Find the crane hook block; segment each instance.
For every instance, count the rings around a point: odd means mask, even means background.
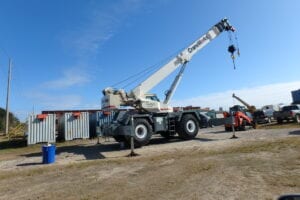
[[[230,45],[228,48],[228,52],[231,53],[231,57],[233,62],[234,69],[236,69],[235,62],[235,58],[234,54],[236,50],[235,46],[234,45]],[[239,51],[238,54],[239,56]]]
[[[233,53],[237,50],[236,49],[234,45],[230,45],[228,48],[228,52],[230,52],[231,54],[235,54]]]

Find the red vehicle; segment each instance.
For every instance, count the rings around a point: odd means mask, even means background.
[[[234,125],[234,129],[237,130],[242,130],[242,131],[246,130],[246,126],[250,126],[254,128],[256,128],[256,125],[253,120],[251,113],[247,111],[247,110],[244,106],[236,105],[232,107],[231,107],[229,112],[224,112],[223,114],[225,119],[225,123],[224,123],[226,132],[227,131],[232,131],[232,124]]]

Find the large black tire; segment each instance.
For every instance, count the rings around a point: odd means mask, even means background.
[[[279,118],[277,118],[277,123],[280,124],[283,122],[283,119]]]
[[[148,144],[151,138],[153,133],[152,128],[148,121],[145,119],[139,118],[134,120],[134,137],[133,135],[134,141],[134,146],[136,147],[140,147]],[[126,136],[127,142],[128,143],[130,144],[131,136]]]
[[[192,139],[197,135],[199,130],[199,126],[198,122],[194,116],[190,114],[185,114],[187,115],[184,115],[179,123],[178,130],[177,130],[179,137],[185,140]]]

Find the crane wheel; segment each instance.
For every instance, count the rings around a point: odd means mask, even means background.
[[[179,137],[185,140],[192,139],[198,134],[199,128],[198,122],[194,116],[190,114],[186,114],[188,115],[184,115],[179,123],[178,130],[177,130]]]
[[[136,147],[140,147],[148,144],[151,138],[153,133],[152,128],[148,121],[145,119],[139,118],[134,120],[134,134],[133,139],[134,137],[134,146]],[[131,136],[126,136],[127,143],[129,143],[130,145]]]

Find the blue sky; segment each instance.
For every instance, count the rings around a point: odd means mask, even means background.
[[[231,0],[225,1],[173,0],[116,0],[112,1],[80,0],[75,1],[69,0],[1,0],[0,5],[0,107],[5,107],[6,82],[8,58],[3,48],[14,61],[10,108],[13,112],[23,120],[32,111],[60,109],[99,108],[103,89],[148,67],[162,62],[200,36],[221,19],[226,16],[236,28],[241,55],[237,62],[237,69],[233,70],[232,61],[227,51],[229,42],[227,33],[222,34],[193,57],[173,98],[172,105],[190,105],[215,108],[221,106],[226,108],[235,103],[231,97],[232,91],[250,103],[259,106],[267,104],[286,103],[291,102],[290,90],[300,89],[300,55],[300,29],[299,25],[300,13],[300,0],[281,0],[245,1]],[[174,74],[152,90],[162,98],[174,78]],[[135,87],[138,82],[125,88],[129,90]]]

